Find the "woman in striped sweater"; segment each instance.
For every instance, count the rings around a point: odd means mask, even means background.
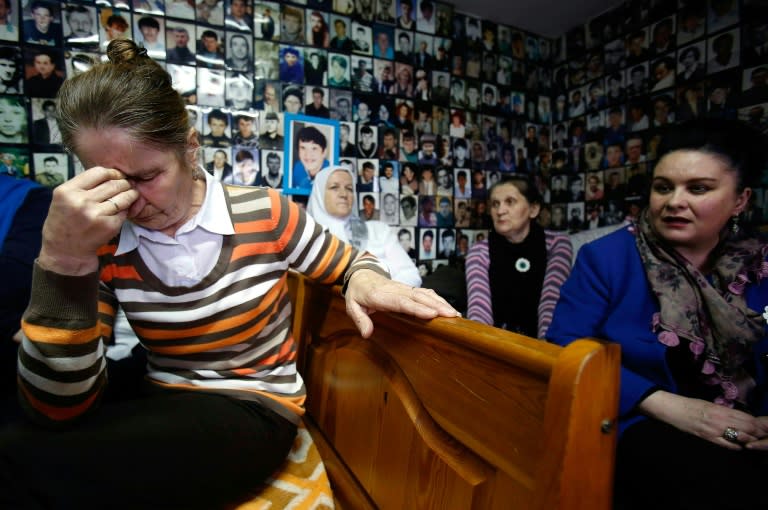
[[[20,423],[0,433],[0,508],[221,508],[240,502],[282,463],[294,439],[305,396],[305,386],[296,369],[296,343],[291,335],[291,313],[286,271],[294,270],[323,283],[344,282],[348,311],[364,337],[371,334],[370,310],[395,310],[426,318],[457,313],[433,293],[392,282],[380,262],[331,236],[294,204],[271,189],[220,185],[197,166],[199,147],[194,130],[189,129],[184,103],[164,70],[129,39],[111,42],[107,61],[66,82],[59,93],[59,121],[64,143],[88,169],[57,189],[43,229],[42,247],[34,268],[32,297],[21,323],[26,337],[19,350],[18,381],[21,401],[33,423]],[[109,401],[105,352],[119,304],[148,354],[145,384],[126,399]]]
[[[490,207],[493,224],[488,240],[473,244],[466,258],[466,272],[468,305],[467,314],[469,319],[538,338],[544,337],[558,299],[560,287],[570,273],[572,254],[572,247],[568,236],[542,229],[535,220],[540,211],[541,197],[535,184],[525,176],[516,175],[505,178],[490,188]]]

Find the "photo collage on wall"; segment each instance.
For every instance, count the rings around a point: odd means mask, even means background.
[[[538,221],[548,228],[571,232],[619,223],[644,207],[660,126],[699,116],[739,117],[765,126],[768,20],[758,0],[628,1],[554,40],[455,10],[451,4],[429,0],[305,0],[297,2],[254,0],[102,0],[61,2],[0,0],[0,137],[0,159],[7,172],[54,187],[83,169],[75,157],[64,149],[56,121],[56,92],[65,78],[73,77],[104,57],[107,45],[114,38],[132,38],[166,69],[187,105],[190,121],[200,135],[202,167],[223,182],[274,187],[305,204],[315,167],[298,174],[298,133],[317,131],[328,139],[322,165],[337,162],[354,170],[361,215],[386,221],[425,273],[465,255],[470,245],[486,237],[490,224],[486,191],[506,173],[525,173],[535,178],[545,201]],[[754,218],[763,222],[765,193],[755,193]]]
[[[541,188],[549,198],[549,207],[541,215],[549,228],[573,231],[620,223],[627,217],[635,217],[646,203],[661,127],[703,117],[745,120],[765,132],[768,128],[768,4],[760,1],[717,0],[699,1],[674,1],[628,2],[570,31],[557,41],[554,48],[551,165],[539,168]],[[768,218],[764,188],[756,190],[744,219],[753,224],[764,224]],[[767,171],[763,186],[768,187]]]

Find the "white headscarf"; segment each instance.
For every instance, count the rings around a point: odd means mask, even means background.
[[[307,207],[307,212],[321,225],[327,228],[330,233],[342,240],[351,244],[359,250],[365,250],[368,242],[368,231],[365,222],[358,217],[357,206],[357,196],[355,192],[355,176],[351,170],[343,166],[330,166],[323,169],[315,176]],[[325,196],[328,180],[335,171],[345,171],[352,177],[353,188],[352,195],[352,205],[350,214],[343,218],[331,215],[325,208]]]

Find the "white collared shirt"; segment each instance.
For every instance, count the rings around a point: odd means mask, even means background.
[[[209,274],[218,261],[223,241],[223,236],[234,234],[234,228],[228,210],[222,185],[203,169],[206,181],[206,191],[203,203],[197,213],[178,229],[173,238],[159,231],[147,229],[128,221],[123,224],[116,255],[123,254],[138,248],[139,255],[152,273],[168,286],[192,286],[198,283]]]

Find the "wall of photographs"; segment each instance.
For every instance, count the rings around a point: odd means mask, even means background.
[[[573,230],[615,224],[628,215],[635,215],[645,203],[660,127],[700,117],[738,118],[754,124],[764,131],[768,128],[768,4],[764,0],[628,1],[565,34],[554,46],[551,164],[538,166],[542,190],[549,195],[550,205],[543,218],[552,228]],[[755,224],[764,224],[768,219],[765,189],[757,189],[745,219]]]
[[[549,228],[573,232],[619,222],[642,207],[659,126],[697,116],[741,117],[766,124],[766,14],[759,0],[629,1],[553,40],[454,10],[452,4],[423,0],[307,0],[292,2],[249,0],[107,0],[60,2],[0,0],[0,161],[4,171],[54,187],[83,168],[63,150],[55,123],[55,94],[63,79],[84,70],[90,61],[101,57],[110,39],[125,37],[141,42],[151,56],[164,65],[185,100],[203,145],[201,165],[225,182],[282,188],[285,160],[286,112],[339,120],[339,162],[356,170],[360,214],[388,222],[425,272],[463,257],[470,245],[485,236],[490,225],[486,201],[487,189],[507,171],[534,174],[546,202],[539,220]],[[765,196],[760,192],[749,214],[763,222]]]

